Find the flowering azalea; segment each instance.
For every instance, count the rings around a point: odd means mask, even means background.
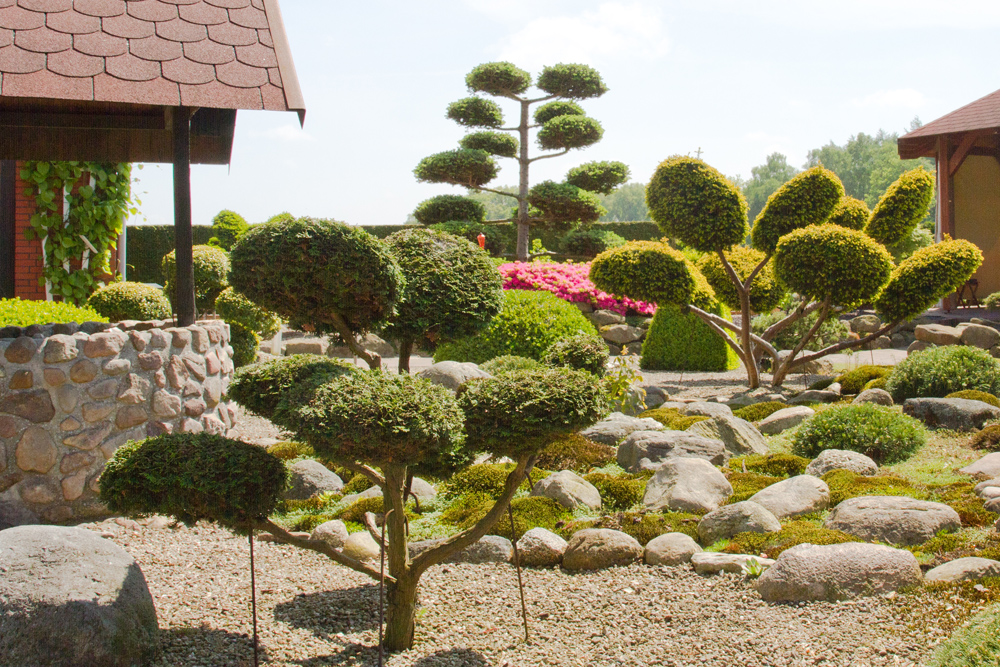
[[[538,290],[547,291],[566,301],[588,303],[596,309],[610,310],[623,315],[631,314],[652,315],[656,309],[656,304],[617,297],[597,289],[589,278],[590,263],[535,263],[513,262],[500,265],[499,270],[503,278],[503,289]]]

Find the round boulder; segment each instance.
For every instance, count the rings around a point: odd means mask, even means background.
[[[666,460],[647,483],[643,503],[647,509],[658,511],[666,509],[677,511],[698,512],[710,512],[721,506],[733,493],[732,486],[722,473],[709,462],[698,458],[676,457]]]
[[[1000,577],[1000,561],[976,557],[964,557],[943,564],[928,571],[925,575],[925,582],[930,583],[954,583],[978,580],[988,577]]]
[[[890,406],[894,405],[892,397],[888,392],[883,389],[875,388],[865,390],[860,393],[853,399],[852,403],[857,404],[870,403],[885,406]]]
[[[721,539],[726,539],[740,533],[746,532],[763,533],[781,531],[780,523],[774,514],[757,503],[752,501],[744,501],[724,506],[705,515],[698,524],[698,533],[701,543],[707,546],[713,544]]]
[[[643,557],[643,548],[637,540],[626,533],[610,529],[584,529],[573,534],[567,545],[563,558],[562,567],[568,570],[593,570],[616,566],[630,565]]]
[[[764,419],[757,425],[761,433],[769,435],[775,435],[798,425],[815,414],[814,410],[807,406],[796,406],[778,410]]]
[[[155,608],[143,574],[134,559],[120,547],[86,529],[37,525],[16,527],[0,532],[0,600],[0,665],[85,665],[97,667],[128,667],[147,664],[155,658],[158,627]]]
[[[644,562],[649,565],[660,565],[673,566],[688,563],[694,554],[702,552],[702,549],[695,540],[688,535],[683,533],[674,532],[661,535],[647,543],[644,553]]]
[[[535,483],[531,491],[531,496],[544,496],[552,499],[568,509],[574,510],[581,505],[590,509],[595,510],[601,508],[601,497],[597,488],[592,484],[570,470],[564,470],[555,473]]]
[[[481,369],[476,364],[469,362],[444,361],[433,364],[416,375],[431,382],[445,387],[453,391],[470,379],[477,378],[492,378],[491,374]]]
[[[482,564],[483,563],[508,563],[513,559],[513,546],[510,540],[502,536],[488,535],[450,557],[446,562]]]
[[[781,553],[776,561],[758,580],[757,589],[763,599],[768,602],[797,601],[841,600],[864,595],[881,595],[920,583],[922,577],[919,565],[911,552],[882,545],[862,543],[846,543],[831,545],[800,544]]]
[[[526,532],[517,542],[518,555],[522,565],[532,567],[548,567],[560,564],[568,544],[563,538],[544,528],[536,527]]]
[[[371,561],[378,561],[380,558],[380,546],[366,530],[350,534],[343,546],[342,553],[346,556],[362,562]]]
[[[629,416],[619,412],[614,412],[607,417],[584,430],[579,434],[591,441],[611,446],[615,446],[634,431],[656,431],[663,430],[663,424],[651,418],[641,418]]]
[[[830,491],[828,485],[820,479],[811,475],[798,475],[769,486],[754,494],[749,500],[762,506],[780,520],[820,511],[827,509],[830,503]]]
[[[326,543],[331,547],[338,550],[344,546],[349,536],[347,528],[343,521],[337,520],[332,520],[323,523],[316,527],[310,535],[310,539],[320,540]]]
[[[905,546],[920,544],[930,539],[942,531],[953,532],[961,527],[960,517],[954,509],[942,503],[918,500],[903,496],[865,496],[844,500],[833,509],[825,523],[827,528],[844,532],[863,539]]]
[[[309,459],[305,459],[297,462],[289,467],[290,479],[289,486],[283,497],[288,500],[305,500],[317,495],[325,493],[338,493],[343,489],[344,485],[340,477],[317,461]]]
[[[862,476],[872,476],[878,474],[878,465],[869,457],[860,453],[846,450],[828,449],[821,452],[806,468],[805,474],[820,477],[835,469],[844,469]]]

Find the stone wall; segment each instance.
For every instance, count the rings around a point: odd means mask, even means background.
[[[106,461],[127,441],[170,432],[208,432],[224,434],[232,427],[235,412],[223,399],[233,370],[228,324],[208,320],[186,328],[172,328],[169,322],[145,322],[65,324],[0,328],[0,528],[39,521],[57,523],[99,516],[107,512],[97,498],[98,479]]]

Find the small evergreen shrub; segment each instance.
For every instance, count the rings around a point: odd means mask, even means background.
[[[865,390],[874,389],[880,389],[885,390],[887,386],[888,376],[884,376],[879,378],[873,379],[866,383],[863,389]]]
[[[830,492],[830,506],[834,507],[845,499],[864,496],[904,496],[922,499],[924,495],[909,481],[901,477],[889,474],[874,476],[862,476],[847,470],[837,469],[827,473],[820,478],[828,485]]]
[[[593,325],[580,311],[577,307],[547,292],[516,290],[505,290],[503,309],[492,319],[487,327],[476,335],[440,345],[435,353],[434,362],[449,360],[478,363],[482,363],[498,356],[512,355],[541,360],[546,350],[556,341],[580,333],[598,334]]]
[[[600,493],[602,502],[602,511],[626,511],[641,502],[645,491],[645,480],[629,476],[617,477],[603,473],[596,472],[586,475],[584,479],[594,485]]]
[[[720,372],[739,368],[739,360],[732,348],[701,319],[677,306],[661,304],[657,310],[642,346],[641,368],[645,370],[670,370]],[[723,304],[717,304],[708,311],[728,319],[729,311]]]
[[[896,403],[901,403],[908,398],[925,397],[942,397],[961,390],[976,390],[994,394],[1000,391],[1000,362],[992,357],[987,351],[967,346],[943,346],[923,350],[912,354],[895,366],[888,378],[886,388]]]
[[[944,398],[954,398],[979,401],[1000,408],[1000,400],[995,395],[983,391],[973,390],[963,390],[949,394]]]
[[[809,390],[824,390],[834,383],[835,378],[832,377],[828,378],[824,378],[811,383],[808,387]]]
[[[507,372],[528,371],[539,370],[545,367],[543,363],[534,359],[513,355],[503,355],[492,359],[481,364],[480,368],[492,375],[496,375]]]
[[[729,543],[722,551],[726,553],[751,554],[760,554],[769,559],[776,559],[783,551],[800,544],[828,545],[864,541],[846,533],[821,527],[808,520],[798,519],[784,522],[780,531],[765,533],[743,532],[730,538]]]
[[[413,212],[414,217],[422,225],[431,225],[453,221],[459,221],[479,223],[484,222],[486,215],[485,206],[480,202],[465,196],[445,194],[433,197],[420,203]]]
[[[269,339],[275,336],[281,328],[281,319],[274,313],[258,306],[230,287],[221,292],[215,302],[215,311],[224,321],[230,324],[236,323],[254,332],[262,339]]]
[[[229,257],[222,249],[208,245],[195,245],[193,249],[194,283],[196,307],[200,312],[212,308],[218,295],[228,286],[228,277],[230,269]],[[176,268],[175,251],[171,251],[162,259],[161,268],[165,286],[164,291],[172,303],[176,303],[175,285],[176,281]]]
[[[750,422],[760,422],[776,412],[789,407],[787,404],[777,401],[767,401],[753,404],[737,409],[733,411],[734,416]]]
[[[266,451],[284,461],[288,461],[300,458],[310,457],[314,456],[314,452],[311,446],[302,443],[291,441],[282,441],[269,446]]]
[[[592,227],[579,227],[572,230],[561,240],[560,249],[564,254],[592,258],[609,249],[620,247],[626,243],[625,239],[613,232]]]
[[[681,252],[660,241],[634,241],[601,253],[591,263],[589,277],[595,286],[603,291],[641,301],[657,303],[662,307],[666,304],[682,305],[692,303],[700,307],[710,301],[714,294],[701,272]],[[657,280],[650,280],[651,275],[657,276]]]
[[[108,318],[103,316],[91,307],[79,307],[65,302],[24,300],[17,297],[10,299],[0,299],[0,326],[9,326],[28,327],[34,325],[61,323],[108,322]]]
[[[585,473],[594,468],[600,468],[614,461],[616,457],[616,449],[610,446],[590,441],[577,433],[556,438],[542,450],[536,461],[536,467],[547,470],[570,470],[580,473]]]
[[[849,196],[845,195],[837,205],[827,222],[841,226],[850,229],[859,230],[863,230],[868,223],[870,215],[870,210],[864,202]]]
[[[875,379],[887,377],[892,371],[892,367],[869,365],[862,365],[837,377],[834,381],[841,384],[841,393],[845,395],[855,395],[861,393],[865,388],[868,382]]]
[[[935,193],[935,179],[933,174],[922,166],[904,173],[886,190],[875,207],[865,229],[866,233],[879,243],[890,245],[898,242],[909,235],[917,225],[926,215]]]
[[[768,198],[766,205],[754,222],[751,232],[752,247],[763,252],[774,253],[780,239],[797,230],[822,223],[830,217],[843,197],[844,189],[840,180],[833,172],[821,166],[816,166],[799,174],[784,184]]]
[[[238,533],[246,534],[255,520],[262,519],[273,513],[287,484],[287,472],[283,461],[260,447],[208,433],[190,434],[163,435],[136,442],[129,442],[118,449],[101,474],[100,498],[112,513],[138,515],[163,514],[175,517],[190,526],[202,519],[216,522]]]
[[[215,246],[227,251],[231,250],[240,237],[249,230],[249,226],[245,219],[239,214],[229,210],[222,210],[212,219],[212,228],[214,235],[209,241],[209,245]]]
[[[986,427],[982,430],[973,434],[970,439],[968,444],[973,449],[993,452],[1000,451],[1000,425],[994,424]]]
[[[96,290],[87,300],[87,306],[113,322],[128,320],[137,320],[141,321],[169,319],[172,315],[170,303],[162,290],[141,283],[127,282],[113,282]]]
[[[332,359],[318,355],[294,355],[239,369],[235,372],[228,388],[228,395],[245,409],[256,415],[273,420],[284,397],[298,387],[313,382],[320,383],[339,375],[361,372],[356,366],[345,361]]]
[[[910,417],[895,412],[885,407],[872,404],[846,405],[829,408],[811,417],[799,427],[792,440],[792,452],[797,455],[814,458],[826,449],[838,449],[858,452],[870,457],[879,465],[896,463],[907,459],[926,442],[926,432],[920,423]]]
[[[542,361],[547,364],[554,366],[563,366],[588,372],[599,377],[605,374],[609,352],[607,343],[600,336],[582,333],[555,341],[545,352]]]
[[[771,453],[762,455],[754,454],[731,458],[727,465],[733,472],[741,472],[745,465],[746,471],[760,474],[783,478],[803,474],[811,459],[785,453]]]
[[[230,322],[230,344],[233,349],[233,353],[232,360],[235,368],[239,368],[247,365],[252,364],[256,361],[260,343],[260,339],[255,332],[238,323]]]
[[[726,476],[733,489],[733,493],[725,504],[730,504],[745,501],[761,490],[780,481],[781,477],[767,475],[754,472],[741,472],[741,467],[737,466]]]

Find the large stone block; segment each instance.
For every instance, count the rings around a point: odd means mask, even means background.
[[[15,459],[18,467],[23,471],[45,473],[49,472],[56,465],[58,453],[54,442],[46,428],[39,426],[33,426],[26,429],[20,439],[15,450]]]
[[[39,389],[40,390],[27,391],[7,394],[0,399],[0,413],[10,414],[35,423],[44,423],[52,420],[55,415],[55,407],[47,390]]]

